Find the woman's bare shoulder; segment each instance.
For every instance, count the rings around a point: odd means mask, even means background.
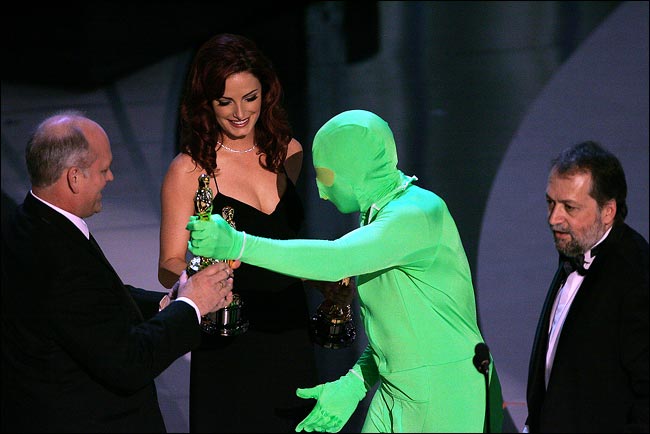
[[[303,159],[303,150],[301,144],[294,137],[288,145],[287,153],[287,157],[284,163],[285,170],[288,176],[295,185],[302,169]]]
[[[184,191],[188,189],[196,189],[199,175],[205,172],[204,171],[201,166],[197,165],[189,155],[180,153],[171,161],[163,182],[163,187],[174,185]]]
[[[186,153],[180,153],[175,156],[171,162],[169,167],[177,170],[181,169],[188,170],[192,170],[196,169],[201,170],[199,165]]]
[[[196,163],[190,156],[184,153],[180,153],[174,157],[169,166],[167,173],[167,175],[171,175],[175,177],[195,177],[204,172],[201,166]]]
[[[289,157],[299,152],[302,152],[303,150],[301,143],[296,139],[292,138],[288,144],[287,149],[287,157]]]

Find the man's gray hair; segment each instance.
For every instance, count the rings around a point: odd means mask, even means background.
[[[48,117],[39,124],[29,140],[26,150],[26,162],[32,186],[39,187],[47,187],[56,182],[64,171],[70,167],[77,166],[83,171],[91,165],[95,158],[90,150],[88,142],[82,131],[80,123],[88,119],[82,112],[75,110],[65,110]]]

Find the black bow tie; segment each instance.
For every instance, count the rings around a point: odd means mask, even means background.
[[[567,276],[573,272],[573,271],[577,271],[579,275],[584,276],[586,275],[588,270],[584,266],[584,254],[580,254],[574,257],[569,257],[561,254],[561,264]],[[592,258],[597,255],[601,245],[591,248],[591,256]]]
[[[564,255],[561,255],[561,263],[564,270],[567,276],[573,272],[573,271],[577,271],[579,275],[583,276],[586,275],[587,271],[584,267],[584,254],[579,255],[574,257],[568,257]]]

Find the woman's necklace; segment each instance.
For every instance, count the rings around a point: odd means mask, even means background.
[[[255,149],[257,145],[253,144],[250,148],[243,150],[239,150],[233,149],[223,144],[219,141],[215,142],[221,147],[222,147],[228,151],[234,153],[247,153]]]

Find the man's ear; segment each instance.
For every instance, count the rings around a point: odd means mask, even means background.
[[[604,205],[601,210],[601,219],[604,224],[608,226],[612,225],[616,215],[617,209],[616,199],[609,199]]]
[[[78,167],[69,167],[66,174],[68,185],[71,191],[76,194],[79,193],[80,187],[81,178],[83,175]]]

